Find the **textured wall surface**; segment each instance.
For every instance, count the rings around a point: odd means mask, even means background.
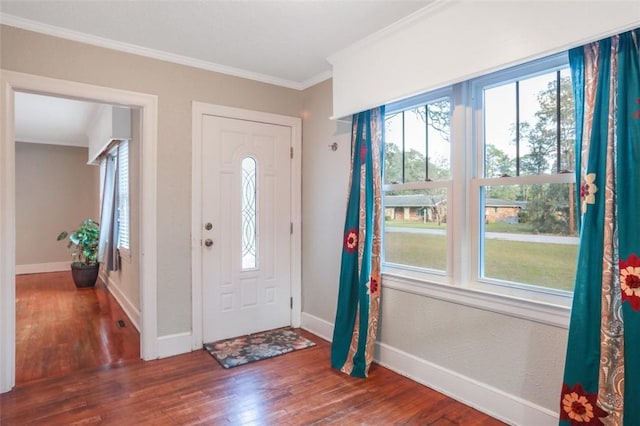
[[[303,205],[303,256],[302,273],[303,311],[333,322],[337,300],[337,286],[340,264],[349,170],[350,152],[350,124],[328,120],[331,110],[331,81],[328,80],[304,91],[303,134],[303,187],[302,191]],[[337,142],[338,149],[334,151],[328,146]]]

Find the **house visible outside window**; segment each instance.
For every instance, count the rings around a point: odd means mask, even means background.
[[[567,55],[561,54],[457,84],[447,88],[388,105],[385,126],[384,203],[385,221],[383,269],[389,283],[416,291],[441,284],[493,294],[563,306],[569,305],[574,283],[578,242],[575,177],[573,172],[575,135],[573,100]]]

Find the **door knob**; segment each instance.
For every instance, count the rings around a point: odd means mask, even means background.
[[[210,247],[213,245],[213,240],[211,239],[206,239],[204,242],[205,246]]]
[[[212,228],[212,223],[208,222],[207,222],[204,227],[205,227],[206,230],[211,230]]]

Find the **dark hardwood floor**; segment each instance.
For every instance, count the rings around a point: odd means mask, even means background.
[[[122,363],[140,358],[139,334],[115,300],[99,279],[94,289],[76,289],[69,271],[43,274],[20,275],[16,277],[16,384],[20,385],[31,381],[61,375],[66,375],[82,369]],[[118,320],[124,320],[124,327],[118,327]]]
[[[165,359],[145,362],[133,360],[135,356],[124,350],[119,356],[110,351],[101,367],[76,364],[75,371],[69,371],[68,362],[42,356],[32,361],[44,365],[33,370],[58,370],[52,377],[23,381],[11,392],[0,395],[0,425],[42,424],[51,425],[94,424],[117,425],[185,425],[198,424],[221,425],[429,425],[440,426],[463,425],[503,425],[499,421],[380,366],[373,365],[368,379],[352,378],[329,368],[329,343],[303,330],[299,333],[316,342],[317,346],[259,362],[225,370],[204,350]],[[105,307],[95,308],[95,300],[106,300],[96,295],[96,299],[87,296],[89,308],[76,306],[72,310],[102,312]],[[79,322],[69,319],[57,323],[62,327],[77,327]],[[78,296],[76,304],[83,305],[86,296]],[[91,344],[99,352],[104,346]],[[49,364],[66,366],[49,368]],[[121,348],[128,346],[120,340]]]

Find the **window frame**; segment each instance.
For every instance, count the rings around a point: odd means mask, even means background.
[[[418,268],[409,268],[402,265],[388,264],[382,260],[383,283],[386,287],[526,319],[567,329],[573,293],[521,283],[481,278],[480,271],[481,228],[480,187],[493,184],[575,183],[575,173],[565,173],[511,177],[484,178],[484,156],[483,103],[482,90],[489,85],[498,85],[547,73],[569,66],[567,51],[558,54],[468,80],[433,92],[389,104],[386,108],[391,113],[416,106],[442,97],[447,93],[451,100],[450,155],[450,178],[447,189],[447,240],[448,248],[446,273]],[[405,184],[383,184],[383,191],[394,189],[418,189],[442,186],[443,181]]]

